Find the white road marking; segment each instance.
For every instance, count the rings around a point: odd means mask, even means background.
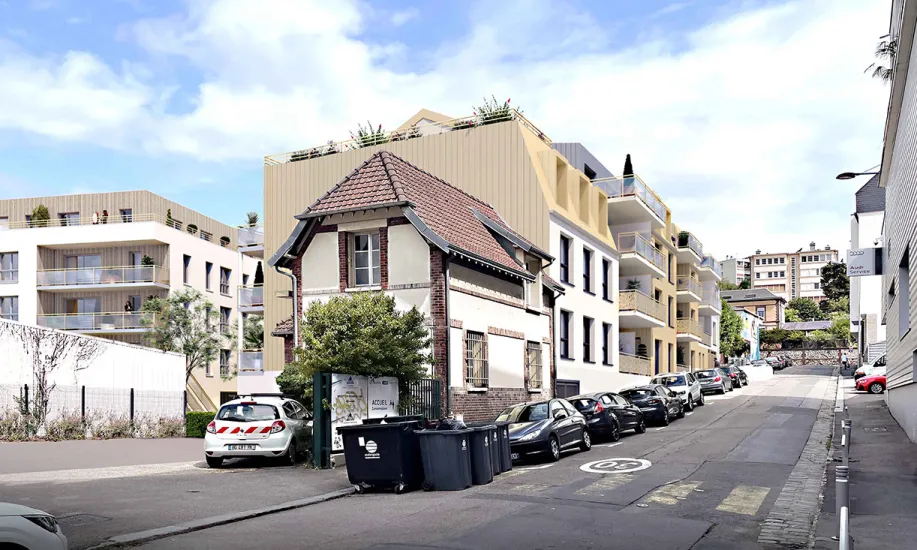
[[[607,448],[611,448],[619,445],[623,443],[621,442],[617,442],[604,446]]]
[[[654,491],[647,497],[646,502],[650,502],[658,504],[672,505],[676,504],[679,500],[686,500],[688,495],[696,489],[700,484],[700,482],[682,482],[664,486]]]
[[[127,477],[142,477],[196,470],[205,473],[224,471],[230,470],[203,470],[196,467],[194,462],[155,464],[112,467],[63,470],[0,475],[0,485],[15,485],[41,483],[75,483]]]
[[[522,471],[539,470],[549,468],[555,465],[553,464],[555,463],[549,463],[551,464],[547,464],[536,466],[521,468],[518,469]]]
[[[754,516],[769,493],[770,489],[766,487],[748,486],[740,485],[733,489],[727,497],[717,506],[716,510],[734,513],[744,515]]]
[[[690,416],[694,413],[692,412],[687,412],[686,411],[685,416]]]
[[[655,431],[661,431],[667,428],[665,427],[667,426],[662,426],[664,427],[655,428]]]
[[[583,472],[602,474],[617,473],[615,474],[625,473],[629,473],[649,468],[653,464],[648,460],[644,459],[624,458],[615,458],[611,459],[605,459],[592,462],[581,465],[580,468]]]

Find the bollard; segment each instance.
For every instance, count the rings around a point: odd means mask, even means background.
[[[849,470],[847,466],[836,466],[836,513],[838,520],[838,536],[840,541],[842,536],[840,523],[842,514],[842,508],[849,508],[849,489],[848,484],[849,474]]]
[[[842,423],[842,428],[844,444],[843,457],[843,465],[848,467],[849,455],[849,449],[851,442],[852,426],[852,422],[849,420],[843,420]]]
[[[841,510],[839,525],[839,535],[838,539],[839,543],[839,550],[854,550],[854,540],[849,531],[849,508],[845,506]]]

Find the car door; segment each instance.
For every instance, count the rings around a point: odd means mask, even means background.
[[[560,401],[569,414],[571,423],[569,436],[571,444],[579,442],[583,440],[583,435],[587,429],[587,422],[584,416],[576,410],[574,406],[569,401],[562,399]]]
[[[628,429],[636,426],[637,422],[639,409],[620,396],[615,394],[606,395],[613,403],[615,413],[618,418],[621,429]]]
[[[288,425],[292,433],[296,439],[297,446],[300,447],[303,443],[303,439],[301,429],[302,421],[298,419],[296,411],[292,401],[284,401],[281,407],[285,416],[284,420]]]
[[[672,398],[669,394],[669,390],[662,386],[656,386],[655,390],[658,395],[662,398],[667,410],[668,410],[670,415],[673,415],[677,413],[677,411],[674,407],[675,398]]]
[[[700,384],[699,382],[693,373],[686,373],[686,381],[688,385],[689,401],[698,401],[700,397]]]
[[[552,426],[562,448],[569,444],[572,421],[569,414],[563,406],[560,401],[555,399],[550,402],[550,412],[553,422]]]
[[[603,394],[596,397],[596,401],[600,402],[610,416],[617,420],[619,427],[623,429],[625,424],[625,419],[624,414],[619,405],[616,404],[609,394]]]
[[[292,401],[293,406],[296,413],[296,418],[299,420],[300,426],[298,437],[299,441],[305,442],[311,438],[312,432],[311,424],[309,421],[311,417],[308,411],[299,403],[295,401]]]

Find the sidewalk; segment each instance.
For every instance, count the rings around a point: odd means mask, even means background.
[[[884,395],[871,395],[854,391],[853,378],[844,378],[843,382],[846,404],[852,424],[850,455],[850,533],[854,536],[856,549],[893,549],[917,547],[917,453],[917,445],[910,441],[887,409]],[[830,537],[837,535],[837,521],[835,513],[835,467],[840,462],[830,462],[826,473],[827,481],[824,500],[816,531],[815,549],[836,549],[839,544]],[[832,452],[833,457],[841,458],[841,422],[845,415],[839,413],[836,418]]]

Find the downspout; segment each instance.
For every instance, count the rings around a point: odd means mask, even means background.
[[[450,349],[451,318],[449,312],[449,291],[450,287],[449,256],[443,252],[444,289],[445,327],[445,343],[446,355],[445,359],[446,379],[446,388],[444,388],[446,399],[446,410],[443,416],[447,418],[451,410],[451,380]]]
[[[296,276],[290,271],[282,271],[278,265],[274,266],[276,272],[289,278],[292,282],[292,289],[293,313],[292,313],[294,328],[293,337],[294,349],[298,348],[299,340],[299,331],[298,300],[297,283]]]

